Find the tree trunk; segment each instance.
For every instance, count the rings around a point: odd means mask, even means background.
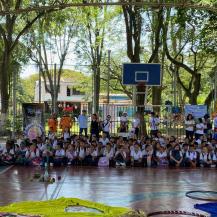
[[[10,57],[9,52],[6,48],[3,55],[3,57],[1,65],[0,79],[1,87],[1,127],[4,127],[6,123],[8,113],[9,101],[9,89],[8,91],[9,85],[9,79],[8,79],[10,72],[8,71],[10,71],[9,67],[10,63]]]
[[[160,107],[159,104],[160,106],[162,102],[160,101],[162,101],[161,98],[162,88],[160,87],[152,87],[152,99],[153,111],[158,114],[160,113]]]

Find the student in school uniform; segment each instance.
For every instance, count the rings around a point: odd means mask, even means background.
[[[153,112],[151,112],[151,116],[149,120],[150,128],[151,129],[150,134],[152,137],[157,137],[157,135],[159,128],[160,120],[158,116]]]
[[[109,115],[107,115],[106,120],[102,121],[101,125],[102,123],[102,128],[103,134],[106,134],[106,137],[109,138],[110,138],[110,134],[111,122],[111,116]]]
[[[57,148],[56,152],[55,150],[54,159],[54,165],[57,166],[66,165],[65,150],[63,149],[63,145],[62,143],[58,143]]]
[[[103,132],[102,136],[99,140],[100,143],[102,143],[102,146],[105,147],[109,142],[109,138],[107,137],[107,133]]]
[[[113,149],[111,145],[109,142],[106,146],[106,148],[104,150],[103,156],[107,158],[109,161],[109,166],[114,166],[114,147]]]
[[[126,154],[123,148],[124,147],[120,145],[120,147],[119,145],[115,154],[114,160],[115,160],[116,167],[126,167]]]
[[[180,151],[180,146],[181,145],[177,144],[174,147],[170,152],[170,160],[169,165],[173,167],[179,167],[183,166],[183,157],[181,149]]]
[[[143,157],[142,152],[139,146],[139,144],[135,144],[134,149],[133,148],[130,154],[131,158],[131,166],[139,167],[142,166],[142,159]]]
[[[212,158],[210,154],[208,152],[208,148],[204,146],[202,149],[202,150],[200,154],[200,167],[210,167],[212,164]]]
[[[71,138],[69,137],[71,137],[69,128],[65,128],[62,136],[65,142],[66,141],[69,139]]]
[[[153,148],[151,144],[150,145],[146,145],[144,150],[142,151],[144,166],[146,167],[150,167],[154,165],[153,162]]]
[[[187,167],[193,167],[193,168],[197,166],[197,151],[196,153],[194,145],[190,145],[188,150],[187,151],[183,153],[183,158],[184,166]]]
[[[38,149],[37,146],[33,144],[32,144],[26,152],[25,157],[26,160],[25,161],[26,163],[24,164],[34,166],[39,166],[41,162],[40,153],[39,147]]]
[[[81,140],[78,148],[78,164],[80,165],[84,165],[85,163],[86,152],[85,143],[82,141]]]
[[[160,146],[160,147],[156,152],[156,156],[157,166],[161,166],[160,167],[164,166],[168,166],[168,161],[166,147],[162,146]]]
[[[66,156],[68,165],[74,165],[77,158],[77,153],[74,146],[71,144],[70,144],[67,149],[66,152]]]

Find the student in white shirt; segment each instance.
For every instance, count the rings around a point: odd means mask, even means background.
[[[208,149],[207,147],[203,147],[201,152],[200,155],[200,166],[203,167],[210,167],[212,163],[212,158],[210,154],[209,152],[208,154]]]
[[[77,153],[74,146],[70,144],[67,149],[66,152],[66,156],[68,164],[69,165],[74,165],[77,158]]]
[[[101,123],[102,125],[102,129],[103,133],[105,133],[108,139],[109,137],[110,139],[110,134],[111,120],[111,116],[109,115],[107,115],[106,120],[105,120]]]
[[[107,134],[103,132],[102,136],[99,140],[100,144],[101,142],[104,148],[109,142],[109,139],[107,138]]]
[[[202,118],[199,118],[198,121],[199,121],[196,125],[195,139],[197,140],[199,137],[204,135],[204,128],[205,128]]]
[[[194,132],[195,122],[193,117],[192,114],[188,114],[185,121],[186,137],[187,138],[191,141],[193,140]]]
[[[54,165],[57,166],[66,165],[67,161],[67,160],[65,156],[65,150],[63,149],[63,145],[64,144],[60,143],[57,145],[57,150],[55,151],[54,158]]]
[[[78,122],[80,130],[79,131],[79,135],[82,135],[83,131],[84,131],[86,138],[87,136],[88,121],[88,118],[86,114],[87,113],[86,110],[82,110],[82,114],[80,114],[78,118]]]
[[[189,147],[189,151],[188,149],[184,154],[183,152],[183,156],[184,166],[187,167],[196,167],[197,165],[197,151],[196,153],[194,145],[190,145]]]
[[[131,158],[131,166],[141,166],[142,164],[142,156],[143,158],[142,154],[142,150],[141,152],[140,148],[138,144],[135,144],[134,149],[132,149],[130,154]]]
[[[150,130],[150,135],[156,137],[158,132],[160,121],[159,117],[154,114],[156,113],[152,112],[151,111],[151,116],[149,120],[150,127],[151,131]]]
[[[69,128],[65,128],[63,133],[63,137],[64,141],[68,141],[66,140],[70,139],[70,132]]]
[[[156,157],[157,165],[160,166],[164,166],[168,165],[168,161],[166,149],[164,146],[160,146],[159,150],[156,151]]]

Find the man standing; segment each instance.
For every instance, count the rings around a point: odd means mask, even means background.
[[[86,110],[82,110],[82,114],[80,114],[78,118],[78,122],[80,130],[79,131],[79,135],[82,135],[83,131],[85,132],[85,136],[87,137],[87,133],[88,121],[88,117],[86,115]]]

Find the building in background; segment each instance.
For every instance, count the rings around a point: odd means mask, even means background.
[[[76,88],[76,83],[71,81],[66,81],[65,79],[61,79],[60,84],[60,89],[59,89],[57,102],[59,111],[64,111],[64,110],[68,111],[73,112],[76,117],[80,112],[80,111],[84,109],[88,110],[88,105],[89,101],[87,99],[87,95]],[[51,97],[50,93],[46,91],[44,81],[43,79],[41,82],[41,103],[45,103],[46,111],[46,112],[50,112],[51,110]],[[39,102],[39,81],[36,81],[35,88],[35,95],[34,100],[35,102]]]

